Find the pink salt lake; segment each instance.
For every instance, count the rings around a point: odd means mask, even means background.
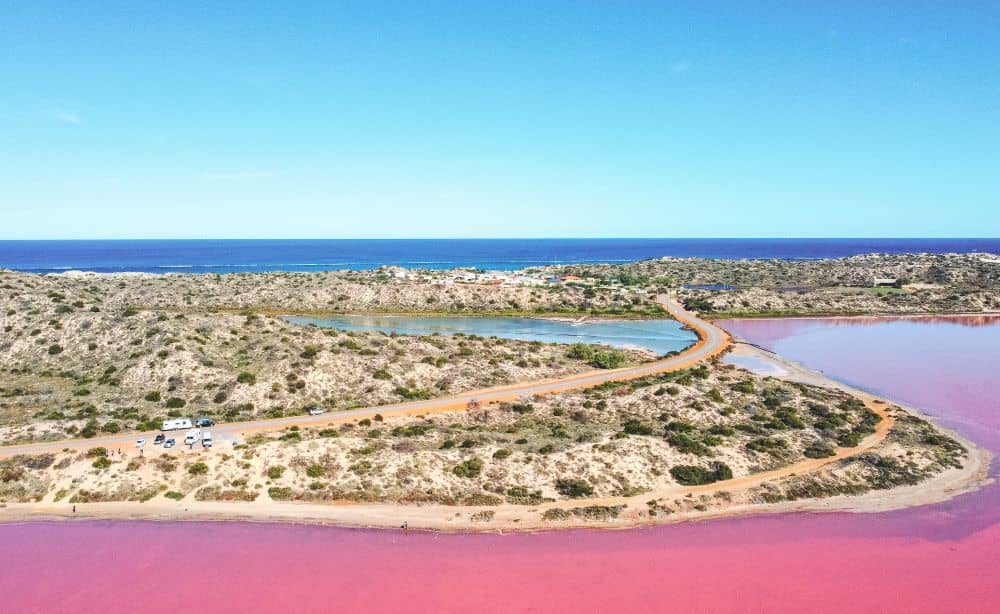
[[[1000,488],[995,484],[945,503],[880,514],[831,513],[764,516],[621,531],[582,531],[505,535],[443,535],[272,524],[230,523],[76,522],[0,525],[0,612],[284,612],[365,611],[369,612],[632,611],[717,612],[1000,612]],[[722,323],[735,334],[849,382],[925,409],[947,426],[997,453],[1000,447],[1000,319],[965,320],[765,320]]]

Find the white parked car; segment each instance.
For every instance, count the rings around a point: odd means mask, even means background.
[[[190,446],[192,445],[201,439],[201,431],[197,429],[192,430],[187,432],[184,440],[184,444]]]
[[[325,410],[321,408],[315,407],[310,407],[307,411],[308,414],[312,416],[319,415],[325,413]]]
[[[210,432],[205,431],[207,432],[203,432],[201,439],[202,445],[207,448],[212,446],[214,442],[213,438]]]
[[[135,444],[137,448],[142,448],[145,444],[146,443],[145,439],[141,438],[140,438],[138,439],[137,439]]]

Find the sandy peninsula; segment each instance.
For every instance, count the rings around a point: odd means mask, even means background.
[[[618,527],[784,510],[881,510],[942,500],[985,483],[989,454],[913,410],[853,389],[751,346],[736,344],[710,320],[733,314],[746,316],[975,313],[984,318],[998,307],[996,263],[974,255],[869,255],[825,261],[663,259],[620,265],[541,267],[515,272],[419,271],[391,268],[360,272],[170,275],[69,273],[43,276],[0,271],[0,521],[39,518],[253,519],[444,530],[533,530],[581,526]],[[282,313],[398,313],[596,318],[673,317],[698,334],[698,342],[679,354],[655,357],[647,351],[448,335],[415,336],[322,329],[290,323]],[[181,444],[168,448],[153,443],[163,420],[185,417],[210,419],[215,445]],[[730,363],[749,357],[750,371]]]
[[[786,466],[698,486],[676,485],[635,494],[555,501],[542,500],[533,504],[492,503],[488,505],[380,503],[339,500],[326,502],[282,501],[263,496],[252,501],[183,499],[178,502],[158,496],[146,501],[113,501],[77,503],[75,513],[69,502],[8,503],[0,512],[0,519],[11,521],[34,519],[70,519],[93,518],[165,520],[240,520],[330,524],[344,526],[426,529],[444,531],[508,531],[582,527],[621,528],[750,514],[801,511],[877,512],[938,502],[987,484],[990,454],[953,433],[937,429],[965,448],[959,463],[933,473],[918,483],[814,498],[769,500],[760,496],[805,479],[826,479],[849,468],[852,458],[871,451],[885,454],[894,444],[887,440],[899,418],[916,415],[916,410],[891,405],[864,392],[827,379],[823,375],[753,347],[739,343],[733,353],[753,356],[780,371],[783,380],[840,390],[864,401],[865,405],[883,418],[874,432],[852,448],[842,448],[830,457],[803,460]],[[266,473],[274,458],[257,457],[249,474]],[[219,470],[218,456],[197,455],[215,472]]]

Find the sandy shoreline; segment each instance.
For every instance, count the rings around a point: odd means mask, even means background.
[[[844,512],[876,512],[941,502],[989,483],[988,470],[991,454],[950,430],[941,429],[967,447],[969,453],[961,469],[949,469],[917,485],[868,492],[862,495],[800,500],[766,504],[735,503],[721,509],[681,510],[666,516],[651,517],[645,510],[647,501],[659,499],[691,499],[720,493],[737,494],[759,486],[763,482],[791,475],[800,475],[878,445],[893,422],[886,404],[878,398],[759,348],[739,343],[732,352],[736,356],[749,356],[764,361],[784,379],[841,389],[859,397],[885,417],[877,433],[865,439],[859,447],[841,451],[836,457],[806,460],[792,466],[698,487],[676,486],[631,497],[615,497],[552,502],[531,506],[510,505],[488,506],[407,505],[340,502],[318,504],[265,501],[246,503],[207,501],[171,501],[159,498],[150,501],[77,504],[75,514],[68,503],[13,503],[0,508],[0,522],[19,522],[31,520],[84,520],[233,521],[277,522],[371,528],[399,528],[404,522],[412,529],[448,532],[488,532],[539,531],[574,528],[621,529],[640,526],[770,513],[839,511]],[[592,506],[624,506],[616,518],[592,521],[575,515],[563,520],[544,520],[543,513],[549,509],[573,510]],[[904,410],[934,420],[912,407]]]

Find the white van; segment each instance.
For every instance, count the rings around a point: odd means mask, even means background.
[[[184,445],[192,445],[201,439],[201,431],[197,429],[194,429],[187,432],[184,441]]]
[[[202,433],[201,439],[202,445],[207,448],[212,446],[214,442],[211,433],[206,431]]]

